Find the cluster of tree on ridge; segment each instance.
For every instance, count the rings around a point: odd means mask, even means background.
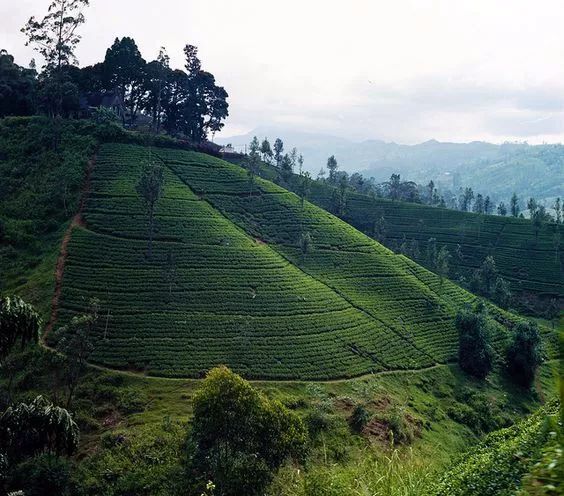
[[[336,187],[339,193],[334,195],[334,213],[343,212],[346,208],[346,191],[349,190],[375,197],[421,204],[486,215],[510,216],[524,218],[520,198],[514,192],[510,200],[509,207],[502,201],[496,206],[489,196],[476,193],[469,187],[464,188],[460,187],[457,194],[449,192],[442,196],[432,179],[425,187],[413,181],[402,181],[400,174],[392,174],[388,181],[377,183],[374,178],[366,178],[360,173],[356,172],[350,175],[345,171],[339,170],[338,160],[332,154],[327,160],[327,166],[319,171],[316,180]],[[288,153],[284,154],[284,144],[280,138],[276,138],[273,151],[267,137],[261,143],[255,135],[250,145],[250,156],[260,158],[265,162],[278,168],[280,172],[280,178],[286,183],[299,165],[298,175],[303,175],[303,156],[294,148]],[[544,222],[562,223],[564,219],[564,206],[560,198],[556,199],[553,206],[554,215],[548,212],[546,207],[538,202],[535,198],[530,198],[526,205],[528,216],[536,227],[536,232]]]
[[[87,113],[91,96],[99,96],[93,106],[99,106],[100,97],[104,95],[113,99],[113,104],[124,107],[120,116],[125,124],[135,125],[142,113],[149,120],[151,129],[155,132],[165,131],[173,135],[182,135],[197,143],[221,129],[228,114],[227,91],[217,84],[212,73],[203,70],[197,47],[189,44],[185,46],[185,70],[171,68],[166,50],[162,47],[155,61],[146,62],[133,39],[129,37],[117,38],[107,51],[103,61],[80,69],[75,54],[75,49],[81,38],[76,29],[86,21],[82,9],[88,5],[88,0],[56,0],[50,6],[47,14],[41,21],[32,16],[22,30],[31,45],[43,56],[45,64],[39,73],[33,60],[27,69],[16,64],[13,57],[4,50],[0,50],[0,117],[11,115],[23,116],[41,113],[51,116],[78,117]],[[111,105],[101,108],[106,118]]]

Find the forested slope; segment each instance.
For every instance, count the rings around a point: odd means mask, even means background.
[[[319,379],[350,377],[379,370],[421,368],[456,358],[458,336],[453,322],[457,307],[476,298],[446,280],[441,283],[438,277],[402,256],[398,256],[327,212],[299,199],[294,194],[258,177],[252,185],[244,169],[200,153],[113,144],[101,146],[94,169],[81,224],[72,231],[64,272],[58,324],[65,324],[73,314],[84,310],[92,296],[99,297],[102,316],[91,360],[104,365],[170,376],[199,376],[212,366],[222,362],[251,378]],[[147,216],[135,188],[144,163],[162,162],[165,172],[165,192],[157,207],[154,254],[147,258]],[[502,324],[515,318],[492,306],[491,313]],[[306,232],[311,238],[311,247],[305,254],[300,249],[300,239]],[[502,340],[507,330],[497,323],[496,340]]]

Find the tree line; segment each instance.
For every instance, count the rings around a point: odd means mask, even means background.
[[[0,50],[0,116],[44,114],[51,116],[76,117],[81,116],[81,100],[95,93],[110,92],[120,98],[126,112],[121,117],[124,124],[135,125],[141,113],[147,117],[154,132],[165,131],[172,135],[182,135],[195,142],[200,142],[221,129],[228,114],[227,91],[216,83],[214,75],[202,69],[197,47],[186,43],[184,48],[185,60],[184,70],[171,68],[167,50],[163,46],[154,60],[147,62],[142,56],[134,39],[129,37],[116,38],[112,46],[107,49],[104,60],[91,66],[80,68],[74,52],[80,41],[79,28],[86,21],[82,10],[89,4],[88,0],[55,0],[50,4],[47,14],[39,20],[32,16],[22,29],[27,38],[27,43],[39,52],[45,62],[40,71],[33,60],[27,68],[16,64],[13,57],[5,50]]]
[[[359,171],[349,175],[346,171],[339,170],[339,164],[335,156],[331,155],[327,160],[326,167],[322,167],[316,177],[316,181],[333,186],[335,190],[332,200],[332,212],[342,217],[346,212],[346,192],[351,191],[377,198],[385,198],[394,201],[402,201],[486,215],[511,216],[517,218],[525,218],[521,198],[514,192],[507,206],[502,200],[496,205],[489,195],[474,192],[471,187],[459,188],[458,194],[449,193],[446,200],[432,179],[425,187],[413,181],[403,180],[399,173],[393,173],[388,181],[378,182],[372,177],[366,179]],[[279,182],[288,183],[297,167],[299,176],[304,175],[303,166],[304,160],[295,147],[288,153],[284,153],[284,143],[280,138],[276,138],[273,149],[267,137],[261,142],[255,135],[249,147],[249,156],[256,160],[260,159],[269,165],[276,167],[279,171]],[[550,213],[546,207],[531,197],[525,205],[532,223],[536,237],[543,223],[550,222],[562,224],[564,218],[564,204],[558,196],[552,206],[554,213]]]

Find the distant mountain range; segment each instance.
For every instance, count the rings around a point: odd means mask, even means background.
[[[221,144],[230,143],[237,147],[242,147],[250,142],[255,135],[261,140],[268,137],[272,144],[277,136],[283,140],[287,152],[294,146],[303,154],[305,160],[304,167],[315,175],[326,163],[328,156],[335,155],[341,169],[350,173],[360,172],[367,177],[373,177],[378,181],[384,181],[393,173],[400,173],[403,178],[426,184],[432,179],[445,189],[456,190],[460,187],[468,186],[485,195],[489,195],[496,201],[507,201],[514,191],[523,199],[532,196],[543,201],[550,207],[555,197],[564,197],[564,145],[532,145],[517,143],[507,143],[500,145],[477,141],[468,143],[451,143],[432,140],[416,145],[405,145],[375,140],[356,142],[335,136],[264,127],[256,129],[245,135],[218,139]]]

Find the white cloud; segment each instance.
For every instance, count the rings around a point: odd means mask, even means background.
[[[182,66],[182,46],[188,42],[198,45],[205,66],[230,93],[231,114],[224,134],[235,134],[259,125],[276,124],[357,138],[381,138],[404,142],[422,141],[429,138],[466,140],[481,139],[500,141],[507,139],[564,140],[563,98],[564,72],[564,3],[560,0],[435,0],[305,0],[92,0],[78,53],[82,65],[99,61],[115,36],[133,35],[147,59],[155,57],[161,44],[168,48],[174,65]],[[31,14],[42,15],[48,0],[3,0],[0,5],[0,46],[15,54],[20,63],[26,63],[33,56],[18,29]]]

